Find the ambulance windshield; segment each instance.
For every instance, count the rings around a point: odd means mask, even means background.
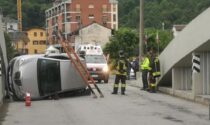
[[[86,62],[87,63],[106,63],[106,60],[104,56],[102,55],[87,55],[85,56]]]

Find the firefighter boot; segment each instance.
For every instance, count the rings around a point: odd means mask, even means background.
[[[155,84],[152,84],[151,87],[151,91],[152,93],[156,93],[156,88]]]
[[[125,87],[122,87],[121,90],[121,94],[124,95],[125,95]]]
[[[114,87],[113,90],[112,94],[117,94],[118,92],[118,87]]]

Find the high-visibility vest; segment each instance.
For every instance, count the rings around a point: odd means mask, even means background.
[[[150,66],[150,62],[148,57],[145,57],[141,63],[140,66],[141,70],[151,70]]]
[[[127,65],[125,60],[121,59],[117,62],[117,68],[116,66],[117,71],[116,74],[119,75],[125,75],[126,77],[127,73]]]

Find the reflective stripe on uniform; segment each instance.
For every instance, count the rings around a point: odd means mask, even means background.
[[[114,84],[114,87],[117,88],[119,87],[119,84]]]
[[[160,72],[153,72],[152,75],[155,76],[160,76]]]
[[[119,75],[123,75],[126,76],[128,74],[126,72],[122,74],[123,73],[118,72],[115,74]]]
[[[125,88],[126,86],[126,84],[121,84],[121,87]]]
[[[155,87],[156,85],[152,83],[151,86],[151,87]]]

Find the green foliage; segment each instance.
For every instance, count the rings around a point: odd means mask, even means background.
[[[14,48],[12,46],[10,36],[9,38],[8,34],[4,33],[4,34],[6,45],[7,50],[6,48],[7,52],[7,56],[9,62],[14,56],[16,52]]]
[[[173,24],[187,24],[194,18],[203,11],[210,6],[209,0],[199,0],[201,1],[195,0],[144,0],[145,5],[144,6],[144,24],[146,29],[144,34],[148,34],[149,38],[148,45],[157,49],[157,45],[155,44],[155,40],[157,29],[162,29],[162,23],[164,23],[165,29],[171,29]],[[124,49],[127,53],[128,56],[132,56],[138,54],[138,36],[136,31],[129,29],[130,28],[139,30],[139,0],[118,0],[119,10],[119,27],[130,27],[128,28],[122,28],[114,34],[115,35],[111,38],[111,42],[107,44],[104,50],[111,54],[111,58],[117,58],[119,49]],[[44,27],[45,23],[45,10],[51,6],[52,0],[22,0],[22,11],[23,31],[25,28],[38,27]],[[0,6],[2,10],[4,16],[8,16],[16,19],[17,15],[17,11],[16,2],[18,0],[0,0]],[[159,31],[158,30],[160,41],[159,47],[160,53],[172,38],[171,34],[169,30]]]
[[[171,28],[173,24],[186,24],[188,23],[194,18],[208,7],[210,6],[210,4],[209,0],[199,0],[201,1],[195,0],[144,0],[145,6],[144,11],[145,15],[144,19],[146,28],[159,28],[159,30],[162,26],[162,22],[166,23],[165,24],[165,29],[169,29]],[[23,24],[23,28],[27,28],[39,26],[44,27],[45,21],[45,10],[51,6],[52,0],[22,0],[22,6]],[[139,29],[139,1],[141,0],[118,0],[119,10],[119,23],[120,27],[128,27],[132,28]],[[17,12],[16,1],[18,0],[0,0],[0,6],[3,12],[4,16],[9,16],[16,19]]]
[[[25,28],[38,27],[44,27],[45,23],[45,10],[51,6],[51,4],[49,4],[53,1],[49,0],[22,0],[22,20],[23,30],[27,29]],[[0,0],[0,6],[2,10],[4,16],[7,16],[12,18],[17,19],[17,5],[16,7],[17,0]]]
[[[126,57],[130,57],[135,55],[135,49],[138,45],[138,35],[137,31],[133,30],[129,28],[121,28],[117,31],[115,31],[115,32],[111,39],[110,38],[110,42],[106,44],[105,49],[104,47],[104,52],[110,54],[110,58],[116,58],[114,59],[118,58],[119,55],[118,54],[119,50],[124,50],[125,54]]]
[[[144,6],[144,23],[146,28],[155,28],[160,29],[162,26],[163,21],[165,24],[165,28],[168,29],[172,28],[173,23],[174,24],[187,24],[194,18],[203,11],[210,6],[210,4],[209,0],[199,0],[201,1],[195,0],[144,0],[145,5]],[[139,0],[118,0],[119,2],[119,25],[138,29],[139,27]]]
[[[147,44],[144,44],[144,48],[145,48],[144,52],[149,49],[152,48],[158,52],[161,53],[163,50],[168,44],[172,39],[172,32],[169,30],[163,30],[165,31],[155,29],[153,28],[149,28],[145,29],[145,36],[147,36]],[[159,40],[158,42],[157,37],[158,35]]]

